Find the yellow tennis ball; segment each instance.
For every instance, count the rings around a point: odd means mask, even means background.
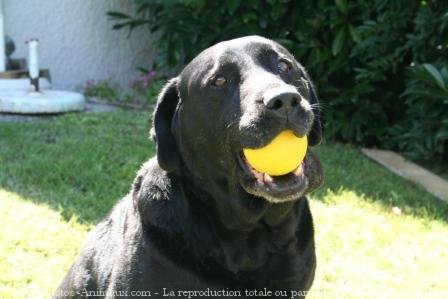
[[[266,173],[272,176],[277,176],[286,174],[295,170],[303,160],[305,156],[307,148],[307,137],[305,136],[301,138],[295,136],[291,130],[285,130],[273,139],[269,144],[262,148],[254,149],[244,148],[243,151],[245,157],[248,163],[256,170],[263,173]]]

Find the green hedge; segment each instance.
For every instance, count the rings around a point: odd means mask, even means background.
[[[346,141],[367,146],[387,147],[400,150],[417,158],[447,157],[448,149],[448,78],[446,71],[448,56],[448,1],[372,0],[349,1],[345,0],[290,1],[286,0],[235,0],[227,1],[181,0],[176,1],[134,0],[136,8],[135,17],[111,11],[108,15],[115,20],[114,29],[127,28],[131,29],[141,25],[147,25],[151,32],[157,32],[160,36],[155,45],[158,51],[153,68],[158,69],[184,65],[203,49],[219,41],[246,35],[257,34],[276,40],[289,49],[308,69],[317,86],[321,100],[327,138]]]

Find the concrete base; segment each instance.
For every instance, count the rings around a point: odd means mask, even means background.
[[[384,166],[391,171],[400,176],[412,182],[420,185],[430,193],[442,200],[448,202],[448,182],[418,165],[406,160],[401,156],[395,152],[384,150],[369,149],[363,148],[362,151],[365,155]]]
[[[85,108],[85,100],[83,95],[78,93],[72,92],[52,90],[44,90],[38,93],[19,90],[0,90],[0,112],[6,113],[29,114],[48,114],[61,113],[75,111],[83,111]]]
[[[20,114],[0,113],[0,124],[3,122],[30,122],[43,121],[53,119],[62,114]],[[92,103],[87,101],[84,113],[95,113],[93,114],[112,112],[120,109],[119,107],[104,104]]]
[[[30,80],[29,78],[16,78],[10,79],[0,78],[0,91],[9,90],[15,90],[28,91],[31,89]],[[42,90],[51,88],[51,85],[48,79],[44,78],[39,78],[39,85]]]

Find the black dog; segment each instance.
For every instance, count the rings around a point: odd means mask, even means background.
[[[310,146],[320,143],[321,133],[317,97],[307,73],[288,51],[278,44],[265,38],[253,36],[222,42],[203,51],[175,78],[169,81],[160,94],[154,114],[153,136],[157,145],[157,156],[145,163],[135,179],[131,192],[116,205],[107,218],[98,225],[90,235],[80,255],[57,291],[55,297],[135,297],[143,295],[164,298],[201,296],[207,298],[246,298],[259,292],[278,298],[293,295],[301,298],[311,286],[316,266],[312,217],[305,194],[318,187],[323,179],[320,163],[309,149],[303,163],[294,172],[273,178],[251,168],[242,155],[242,148],[256,148],[264,146],[283,130],[290,129],[298,136],[307,135]]]

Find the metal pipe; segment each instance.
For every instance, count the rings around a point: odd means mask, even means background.
[[[29,47],[28,68],[29,76],[31,80],[31,84],[34,92],[39,92],[39,73],[38,50],[38,39],[34,38],[27,40]]]

